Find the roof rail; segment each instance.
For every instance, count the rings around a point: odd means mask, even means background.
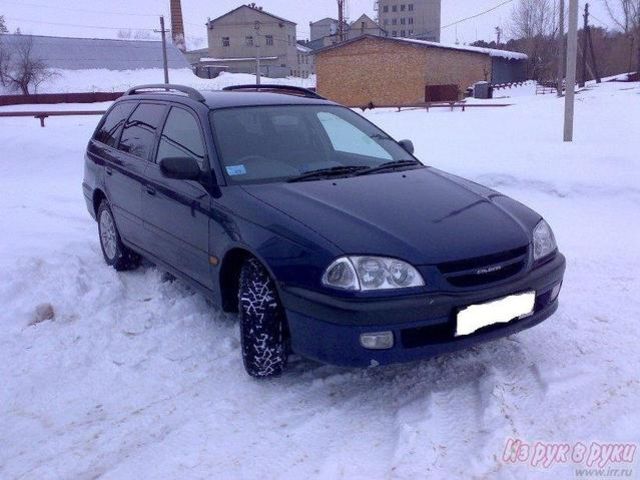
[[[194,88],[186,86],[174,84],[146,84],[133,87],[126,91],[125,95],[134,95],[140,93],[144,90],[161,90],[171,94],[171,91],[176,91],[187,94],[188,97],[199,102],[205,102],[204,96]]]
[[[318,99],[326,99],[314,91],[306,88],[291,85],[269,84],[246,84],[244,85],[238,85],[228,86],[223,88],[224,91],[256,91],[254,92],[264,91],[274,93],[278,93],[294,95]]]

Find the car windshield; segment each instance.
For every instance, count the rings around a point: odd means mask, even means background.
[[[380,130],[348,108],[331,105],[273,106],[241,107],[214,110],[211,115],[214,134],[221,158],[222,168],[230,183],[264,183],[294,180],[298,178],[315,179],[313,172],[328,176],[346,176],[385,164],[410,160],[415,161],[411,155]]]

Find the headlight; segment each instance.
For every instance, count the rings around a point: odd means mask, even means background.
[[[534,261],[536,261],[545,257],[554,252],[557,247],[554,235],[550,227],[545,220],[541,220],[535,228],[533,232]]]
[[[422,286],[426,285],[418,271],[408,263],[396,259],[381,257],[363,256],[338,257],[326,270],[322,278],[323,285],[334,288],[363,291],[396,289]]]

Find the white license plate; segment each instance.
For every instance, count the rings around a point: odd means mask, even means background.
[[[535,292],[526,292],[524,293],[508,296],[488,303],[469,306],[459,311],[457,315],[456,330],[456,336],[461,336],[468,335],[484,327],[499,323],[506,323],[529,315],[533,312],[535,301]]]

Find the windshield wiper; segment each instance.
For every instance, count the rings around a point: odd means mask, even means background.
[[[369,170],[369,167],[363,166],[354,166],[339,166],[314,170],[305,173],[288,179],[287,182],[291,183],[318,179],[335,177],[349,175],[365,170]]]
[[[368,168],[365,170],[357,173],[357,175],[367,175],[387,171],[391,171],[395,170],[404,169],[408,167],[425,166],[420,162],[413,159],[408,159],[406,160],[400,160],[387,162],[377,166]]]

